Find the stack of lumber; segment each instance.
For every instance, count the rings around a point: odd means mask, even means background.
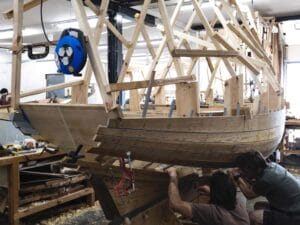
[[[20,174],[20,180],[21,180],[19,193],[20,197],[19,206],[25,206],[36,202],[43,201],[52,200],[74,192],[82,190],[88,187],[89,183],[90,175],[84,172],[78,171],[78,168],[68,168],[63,165],[60,161],[56,161],[52,162],[41,163],[36,166],[26,167],[21,169]]]

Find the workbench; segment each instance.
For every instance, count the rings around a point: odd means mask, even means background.
[[[9,220],[11,225],[18,225],[20,224],[19,220],[25,217],[42,211],[73,200],[79,198],[86,196],[89,204],[92,205],[94,202],[94,190],[90,187],[68,194],[56,199],[48,201],[44,204],[24,209],[19,209],[19,191],[20,187],[19,166],[20,163],[30,161],[44,159],[53,157],[64,156],[66,153],[60,153],[50,154],[44,151],[41,155],[42,150],[40,148],[37,152],[24,155],[12,156],[4,157],[0,157],[0,167],[7,167],[8,187],[8,198]]]

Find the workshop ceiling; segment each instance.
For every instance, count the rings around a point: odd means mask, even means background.
[[[70,2],[65,0],[49,0],[44,3],[44,22],[49,35],[54,34],[55,38],[62,30],[56,25],[65,23],[74,20],[74,16]],[[277,17],[290,16],[300,16],[300,1],[298,0],[238,0],[239,2],[247,4],[260,12],[264,16],[273,16]],[[44,41],[40,24],[40,16],[39,7],[37,7],[24,14],[24,30],[25,36],[24,41],[31,42]],[[0,45],[7,44],[11,41],[10,35],[12,30],[12,20],[6,20],[1,14],[0,19]],[[180,14],[179,23],[185,24],[188,18],[191,13],[192,7],[188,7],[190,1],[186,1],[183,9]],[[0,0],[0,12],[4,12],[8,9],[12,8],[13,0]],[[177,0],[166,1],[170,14],[175,7]],[[290,22],[288,26],[286,26],[285,30],[286,34],[292,31],[300,32],[296,30],[293,22]],[[150,12],[155,16],[158,16],[157,11],[157,3],[152,3]],[[209,5],[204,3],[204,10],[207,16],[210,17],[211,11]],[[300,45],[300,37],[298,40],[298,36],[292,40],[293,45],[297,40]],[[93,13],[87,10],[88,16],[92,17]],[[195,21],[195,23],[200,23],[200,21]],[[204,0],[205,3],[208,0]],[[156,37],[152,38],[156,40]],[[128,30],[129,34],[130,30]]]

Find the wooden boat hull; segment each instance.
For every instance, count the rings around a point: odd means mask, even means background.
[[[105,125],[107,122],[107,115],[104,106],[100,105],[85,105],[41,104],[31,104],[22,104],[21,108],[25,113],[34,129],[38,132],[38,139],[42,139],[57,146],[63,150],[68,150],[76,148],[79,144],[83,144],[85,148],[95,147],[96,143],[92,140],[99,124]]]
[[[283,110],[255,116],[251,119],[241,116],[211,117],[189,118],[176,118],[164,119],[158,118],[134,119],[110,120],[107,127],[101,126],[100,127],[94,141],[102,142],[97,149],[92,149],[94,153],[125,157],[129,150],[132,154],[132,158],[141,160],[178,165],[199,166],[231,166],[236,156],[243,152],[251,150],[257,150],[262,152],[264,156],[270,155],[276,148],[281,141],[284,130],[285,114],[284,108]]]

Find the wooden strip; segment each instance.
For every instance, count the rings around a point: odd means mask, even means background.
[[[25,3],[24,2],[23,9],[24,12],[29,10],[37,6],[41,3],[41,0],[30,0]],[[11,19],[15,16],[14,15],[13,9],[11,9],[3,13],[3,16],[7,19]],[[43,0],[43,2],[47,1],[48,0]]]
[[[142,88],[147,88],[149,83],[149,79],[144,81],[126,82],[122,83],[110,84],[109,92],[117,92],[123,90],[130,90]],[[177,78],[163,79],[159,79],[153,80],[152,86],[154,87],[159,86],[163,86],[172,84],[183,83],[191,81],[193,81],[196,79],[195,76],[191,75],[193,76],[182,76]]]
[[[80,29],[84,31],[85,35],[87,35],[88,39],[87,48],[88,54],[95,76],[101,95],[107,111],[108,111],[112,108],[114,104],[113,99],[111,95],[105,92],[105,88],[108,84],[108,83],[104,69],[99,55],[97,46],[91,31],[88,21],[86,13],[83,7],[84,7],[81,1],[73,0],[71,0],[72,5],[76,15],[78,21],[80,26]]]
[[[90,195],[94,193],[93,189],[91,188],[85,188],[85,189],[66,195],[57,199],[48,201],[44,204],[43,205],[35,206],[31,208],[24,210],[19,210],[17,214],[14,216],[17,218],[22,218],[42,211],[62,204],[84,196]]]
[[[20,98],[21,96],[21,98],[30,96],[52,91],[62,89],[69,87],[80,85],[82,85],[84,82],[84,80],[77,80],[79,81],[75,81],[67,83],[59,84],[50,86],[43,88],[37,89],[32,91],[21,93]]]
[[[149,5],[151,2],[151,0],[145,0],[140,14],[138,15],[137,24],[132,36],[130,44],[130,48],[128,49],[120,72],[118,78],[118,82],[122,82],[128,69],[131,59],[131,58],[133,54],[143,25],[147,12]]]
[[[12,42],[12,52],[13,50],[12,59],[12,70],[11,91],[11,104],[13,108],[15,110],[19,108],[20,97],[21,79],[21,72],[22,50],[21,52],[22,47],[22,43],[23,39],[22,35],[23,19],[23,0],[14,0],[13,3],[14,9],[13,10],[15,16],[13,22],[13,30],[14,32]]]
[[[105,22],[105,23],[108,28],[127,48],[130,48],[131,47],[131,43],[128,41],[126,39],[116,28],[110,21],[106,19]]]
[[[239,53],[237,51],[233,50],[226,51],[222,50],[192,50],[178,49],[174,49],[171,53],[172,56],[175,57],[225,57],[223,58],[231,57],[235,57],[239,56]]]

